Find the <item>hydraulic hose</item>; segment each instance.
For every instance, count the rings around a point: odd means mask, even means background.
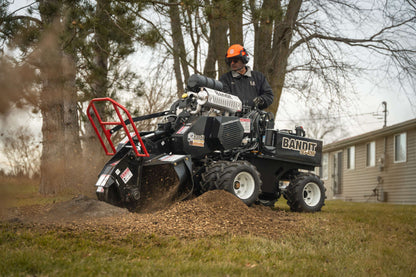
[[[196,74],[194,74],[188,79],[187,88],[189,90],[195,92],[199,92],[200,88],[203,87],[207,87],[215,90],[222,91],[223,89],[223,85],[220,81],[204,76]]]

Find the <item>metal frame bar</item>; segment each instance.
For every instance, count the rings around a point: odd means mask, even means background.
[[[87,111],[87,115],[94,130],[98,137],[103,148],[107,155],[114,155],[116,152],[113,141],[111,139],[112,134],[111,129],[107,129],[106,126],[121,126],[125,132],[135,152],[136,156],[141,157],[150,157],[145,146],[130,114],[125,107],[120,104],[114,100],[108,97],[106,98],[98,98],[92,99],[88,106]],[[103,121],[97,110],[95,106],[95,102],[110,102],[115,110],[120,121],[115,121],[111,122]],[[92,117],[92,113],[94,113],[109,145],[110,145],[112,152],[110,152],[105,144],[103,139]],[[127,124],[131,124],[133,128],[135,135],[139,141],[140,147],[142,153],[139,153],[138,149],[128,129],[127,128]],[[128,119],[124,121],[120,109],[127,115]]]

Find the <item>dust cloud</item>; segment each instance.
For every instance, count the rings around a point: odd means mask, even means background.
[[[32,102],[34,97],[33,92],[33,85],[36,79],[35,70],[26,64],[21,65],[19,64],[14,64],[10,58],[6,56],[2,56],[0,59],[0,86],[1,90],[0,97],[0,115],[7,116],[14,105],[18,108],[23,107],[25,103]]]

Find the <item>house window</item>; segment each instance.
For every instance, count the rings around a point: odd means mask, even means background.
[[[371,141],[373,142],[368,143],[366,147],[367,149],[366,166],[369,167],[374,167],[375,165],[375,141]]]
[[[400,133],[402,134],[395,135],[394,138],[394,157],[395,157],[394,161],[397,162],[405,162],[406,160],[406,133]]]
[[[348,147],[347,152],[347,169],[354,169],[355,167],[355,146],[350,146],[352,147]]]
[[[328,153],[324,153],[322,156],[322,165],[321,165],[319,174],[322,180],[327,180],[328,178],[328,159],[329,155]]]

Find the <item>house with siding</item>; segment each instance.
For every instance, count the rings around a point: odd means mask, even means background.
[[[342,199],[347,201],[364,202],[384,202],[402,204],[416,204],[416,118],[404,122],[326,145],[323,148],[322,167],[319,168],[319,173],[327,189],[327,199]]]

